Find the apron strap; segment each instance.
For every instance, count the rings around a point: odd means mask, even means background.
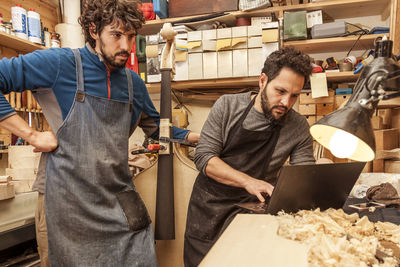
[[[77,91],[76,93],[75,100],[80,102],[84,102],[85,98],[84,81],[83,75],[83,71],[82,62],[79,50],[77,49],[72,49],[72,51],[74,55],[76,67],[77,87]]]
[[[131,71],[127,68],[125,68],[126,75],[127,77],[128,85],[129,103],[129,112],[132,112],[133,104],[133,84]]]

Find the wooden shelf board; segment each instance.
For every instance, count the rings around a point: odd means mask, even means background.
[[[47,47],[33,43],[31,42],[3,32],[0,32],[0,46],[2,46],[13,49],[17,51],[26,54],[24,53],[29,53],[39,49],[47,49]]]
[[[320,53],[331,52],[348,51],[356,41],[358,38],[358,36],[349,36],[345,37],[335,37],[329,38],[313,39],[294,41],[290,41],[284,42],[284,46],[291,46],[306,53]],[[374,40],[378,37],[384,36],[381,34],[373,34],[371,35],[363,35],[357,42],[353,50],[357,50],[374,49]]]
[[[229,89],[251,87],[258,87],[258,77],[253,77],[232,78],[218,79],[197,80],[185,81],[171,82],[171,87],[179,91],[183,91],[201,89]],[[328,82],[334,82],[355,81],[358,79],[358,75],[355,75],[351,72],[326,72]],[[159,93],[161,87],[160,83],[151,83],[146,85],[148,90],[150,94]]]
[[[273,13],[279,14],[278,13],[286,11],[294,11],[305,10],[307,11],[322,10],[334,19],[339,19],[362,16],[382,15],[387,7],[391,2],[391,0],[332,0],[328,1],[325,1],[313,3],[284,6],[278,6],[254,10],[252,11],[239,11],[227,12],[227,14],[231,14],[233,19],[240,17],[266,16],[266,14]],[[189,16],[187,17],[170,18],[164,19],[146,21],[146,23],[139,32],[144,35],[154,34],[160,31],[163,24],[167,22],[172,23],[191,18],[196,18],[199,16]],[[218,18],[214,19],[218,21]]]

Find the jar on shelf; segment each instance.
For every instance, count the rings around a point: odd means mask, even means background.
[[[2,13],[0,13],[0,32],[5,32],[5,28],[3,18]]]
[[[10,34],[12,34],[12,23],[10,22],[4,22],[3,24],[5,29],[5,33]]]
[[[60,38],[60,34],[56,33],[57,32],[52,32],[51,35],[51,48],[60,48],[61,46]]]

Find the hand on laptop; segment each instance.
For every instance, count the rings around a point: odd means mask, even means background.
[[[248,180],[244,188],[251,194],[256,196],[261,202],[265,202],[265,198],[264,198],[263,194],[267,194],[267,195],[271,196],[272,192],[274,188],[270,183],[258,179],[252,178],[253,179],[248,179]]]

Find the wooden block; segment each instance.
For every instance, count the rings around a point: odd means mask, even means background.
[[[368,162],[367,162],[362,171],[362,173],[368,173],[372,172],[372,161]]]
[[[317,98],[312,98],[312,96],[311,92],[303,93],[300,94],[299,104],[310,104],[329,103],[334,103],[334,91],[329,89],[328,94],[330,96]]]
[[[299,113],[302,115],[315,115],[316,113],[316,104],[300,104],[299,107]]]
[[[373,172],[385,172],[385,161],[383,160],[373,160],[372,167]]]
[[[371,123],[374,130],[379,130],[383,129],[383,118],[379,116],[373,116],[371,119]]]
[[[312,125],[316,122],[316,116],[314,115],[307,115],[309,116],[305,116],[309,125],[311,126]]]
[[[0,176],[0,183],[9,183],[11,181],[11,177],[8,175],[4,175],[6,176]]]
[[[337,88],[350,88],[349,84],[347,83],[339,83]]]
[[[2,200],[12,198],[15,196],[15,192],[14,185],[9,183],[0,183],[0,200]]]
[[[391,125],[392,117],[392,110],[390,109],[378,109],[378,116],[381,116],[383,119],[383,125],[384,129],[386,129],[395,128]]]
[[[392,109],[392,113],[391,128],[395,128],[398,130],[399,142],[400,145],[400,108],[396,108],[398,109]]]
[[[16,180],[12,180],[14,181],[10,182],[14,185],[15,191],[16,194],[28,192],[30,192],[32,191],[32,187],[35,180],[33,179],[29,180],[20,181]]]
[[[398,148],[399,142],[398,133],[398,129],[392,129],[375,130],[374,132],[376,144],[376,150],[390,150],[396,148]]]
[[[335,104],[334,108],[335,110],[341,108],[346,104],[348,100],[351,96],[352,95],[335,95]]]
[[[385,163],[385,172],[388,173],[400,173],[400,161],[396,161],[386,160]]]
[[[323,116],[328,114],[334,111],[334,104],[332,103],[330,104],[317,104],[316,106],[317,116]]]
[[[8,145],[12,144],[11,143],[12,134],[11,133],[5,134],[0,133],[0,141],[3,141],[3,144],[8,146]]]

